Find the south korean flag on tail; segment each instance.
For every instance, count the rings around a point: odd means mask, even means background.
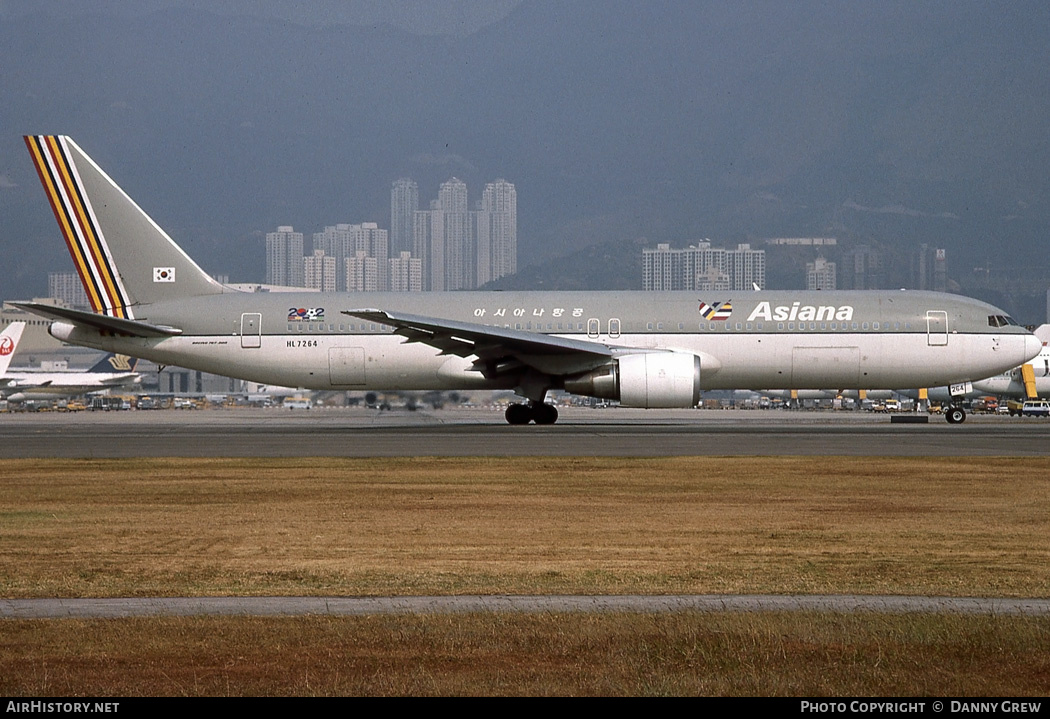
[[[175,267],[153,267],[153,280],[155,283],[168,282],[175,282]]]

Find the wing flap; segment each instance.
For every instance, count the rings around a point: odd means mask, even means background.
[[[512,329],[374,309],[352,309],[343,311],[346,315],[369,321],[392,326],[395,333],[406,338],[406,342],[419,342],[438,349],[442,354],[453,354],[464,358],[476,357],[472,368],[488,376],[504,373],[525,367],[530,367],[544,373],[562,375],[587,371],[608,362],[613,356],[613,350],[604,344]]]

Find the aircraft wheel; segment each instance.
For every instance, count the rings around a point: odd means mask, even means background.
[[[512,425],[521,425],[528,424],[532,417],[532,412],[530,406],[523,404],[512,404],[506,409],[505,416],[507,422]]]
[[[533,405],[532,410],[533,418],[537,425],[550,425],[556,423],[558,416],[558,411],[554,406],[543,403]]]
[[[959,407],[951,407],[946,412],[946,418],[949,424],[959,424],[964,422],[966,415],[965,411]]]

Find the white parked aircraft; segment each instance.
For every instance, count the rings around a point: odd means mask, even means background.
[[[0,381],[0,397],[13,402],[20,402],[25,400],[66,398],[110,390],[134,387],[141,383],[141,376],[134,370],[138,360],[124,355],[108,353],[103,358],[88,370],[24,370],[7,372]]]
[[[50,334],[64,341],[257,382],[309,389],[445,390],[512,389],[528,401],[506,410],[510,424],[553,424],[558,411],[543,401],[550,389],[619,401],[623,407],[696,407],[702,390],[753,387],[796,389],[831,387],[863,389],[948,385],[991,376],[1033,358],[1042,345],[993,305],[943,293],[891,291],[839,292],[747,292],[737,298],[700,296],[692,292],[504,292],[275,294],[238,292],[213,280],[67,136],[31,136],[26,143],[94,310],[89,312],[18,302],[18,306],[53,320]],[[962,409],[948,419],[962,422]]]

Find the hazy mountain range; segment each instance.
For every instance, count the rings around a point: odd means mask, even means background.
[[[761,237],[829,235],[848,240],[947,247],[954,272],[987,260],[1002,266],[1045,265],[1049,211],[1050,7],[1043,2],[781,2],[562,0],[452,3],[459,16],[404,17],[421,4],[373,1],[355,4],[317,3],[304,15],[288,3],[153,2],[115,11],[110,3],[25,2],[0,6],[0,296],[11,299],[44,293],[47,272],[71,267],[21,139],[24,133],[68,133],[208,270],[241,282],[263,279],[263,235],[281,223],[309,234],[333,223],[374,221],[389,226],[389,183],[404,175],[417,180],[424,209],[445,178],[460,176],[477,199],[484,183],[502,176],[518,187],[519,268],[580,256],[599,243],[636,250],[638,237],[679,246],[702,237],[725,245]]]

